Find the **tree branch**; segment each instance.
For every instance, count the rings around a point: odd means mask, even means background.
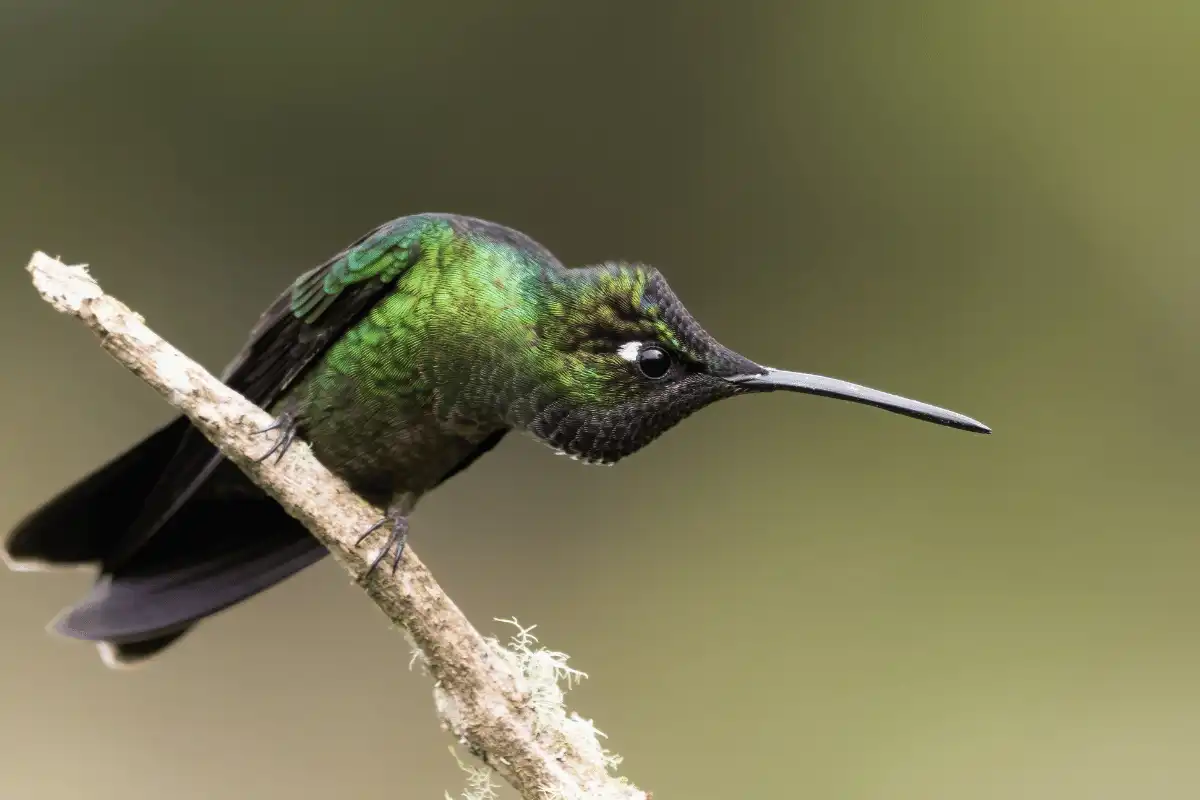
[[[383,612],[412,637],[434,682],[435,703],[444,727],[528,800],[575,800],[581,798],[648,800],[649,795],[609,772],[620,761],[601,747],[592,723],[564,710],[559,680],[581,676],[565,666],[565,656],[536,648],[527,628],[519,631],[511,650],[480,634],[448,597],[410,547],[397,573],[379,569],[363,588]],[[355,578],[365,573],[368,556],[354,547],[357,536],[380,518],[381,512],[361,499],[317,461],[307,446],[298,440],[280,463],[254,461],[267,442],[253,433],[273,423],[272,418],[152,331],[138,314],[103,291],[84,266],[70,266],[39,251],[26,267],[37,290],[56,310],[79,318],[98,336],[103,348],[177,407],[230,460],[323,543],[339,563]]]

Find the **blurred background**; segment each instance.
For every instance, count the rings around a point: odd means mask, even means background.
[[[517,437],[421,504],[412,544],[484,632],[508,635],[492,618],[516,616],[592,677],[568,698],[626,758],[623,773],[661,798],[802,797],[860,800],[1188,798],[1200,797],[1200,596],[1195,397],[1200,388],[1200,103],[1196,102],[1200,5],[1180,2],[886,2],[324,2],[0,1],[0,338],[4,343],[0,524],[6,528],[49,495],[163,423],[172,413],[157,396],[105,356],[87,330],[41,303],[22,268],[35,248],[91,265],[101,282],[189,354],[219,371],[262,310],[294,276],[388,218],[431,209],[483,216],[526,231],[572,265],[619,257],[656,263],[697,317],[725,343],[765,363],[831,374],[947,406],[991,423],[996,435],[982,438],[835,401],[791,395],[740,399],[708,409],[615,470],[588,469]],[[0,797],[28,799],[455,797],[465,785],[406,644],[340,569],[328,561],[200,628],[146,670],[107,672],[89,645],[49,638],[44,623],[87,590],[88,574],[0,574]]]

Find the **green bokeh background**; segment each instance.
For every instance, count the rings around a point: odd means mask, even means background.
[[[608,3],[161,2],[0,2],[0,338],[4,344],[0,519],[3,525],[170,417],[166,404],[104,355],[83,327],[54,314],[35,296],[21,267],[35,248],[89,263],[101,281],[189,354],[218,370],[280,287],[381,220],[438,209],[492,218],[532,234],[570,264],[622,257],[656,263],[698,318],[725,343],[765,363],[836,375],[951,407],[992,424],[994,437],[975,437],[847,404],[799,396],[744,398],[711,408],[614,470],[581,467],[518,437],[424,502],[415,517],[413,545],[484,631],[505,633],[491,618],[518,616],[592,677],[570,697],[626,757],[624,772],[659,798],[793,797],[856,800],[1159,800],[1200,797],[1200,543],[1196,489],[1200,265],[1200,6],[1193,2],[910,2]],[[408,670],[409,648],[335,565],[326,562],[200,628],[149,670],[108,673],[88,646],[47,637],[44,622],[86,590],[88,576],[0,574],[0,798],[434,798],[464,785],[434,715],[427,678]]]

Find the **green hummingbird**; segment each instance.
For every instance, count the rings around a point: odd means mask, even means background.
[[[639,450],[699,409],[724,398],[780,390],[836,397],[968,431],[990,433],[988,426],[958,413],[836,379],[761,366],[720,344],[695,321],[656,268],[617,262],[567,269],[544,246],[511,228],[471,217],[430,213],[401,217],[372,230],[324,263],[301,275],[261,316],[243,349],[222,375],[225,382],[276,417],[269,455],[282,456],[296,436],[307,442],[316,458],[363,497],[386,511],[378,524],[365,533],[387,538],[370,569],[388,554],[394,570],[407,540],[409,516],[420,497],[470,466],[512,430],[524,432],[560,453],[591,464],[611,464]],[[52,631],[97,643],[110,666],[134,664],[161,652],[203,619],[259,593],[324,557],[325,548],[239,471],[181,416],[56,496],[17,525],[6,541],[7,562],[17,570],[94,564],[99,573],[90,595],[55,618]]]

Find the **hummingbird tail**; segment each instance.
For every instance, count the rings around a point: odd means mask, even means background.
[[[51,627],[59,635],[101,643],[101,654],[110,666],[122,666],[145,660],[177,641],[194,624],[265,590],[326,556],[328,551],[270,497],[248,495],[238,498],[195,498],[182,506],[149,543],[113,572],[102,574],[87,597],[58,616]]]
[[[151,491],[176,450],[189,425],[186,417],[180,417],[157,431],[127,451],[76,482],[29,515],[12,530],[4,544],[4,560],[16,571],[40,571],[84,566],[104,560],[116,546],[141,511],[144,499]]]
[[[89,595],[51,622],[51,630],[68,637],[96,642],[107,666],[131,666],[153,656],[180,639],[197,622],[265,590],[327,555],[326,549],[276,503],[257,489],[226,461],[143,542],[129,551],[130,535],[151,492],[162,488],[159,482],[190,423],[182,416],[55,497],[20,523],[7,538],[4,555],[10,566],[18,571],[101,565],[101,572]]]

